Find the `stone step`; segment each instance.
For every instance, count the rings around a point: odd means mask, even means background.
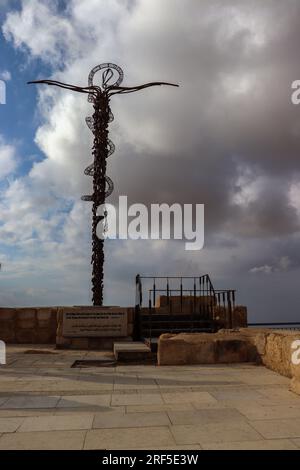
[[[115,359],[119,362],[134,363],[147,362],[151,362],[154,358],[151,352],[150,347],[143,342],[130,342],[132,343],[115,342],[113,348]]]

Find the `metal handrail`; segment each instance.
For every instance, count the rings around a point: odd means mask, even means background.
[[[145,299],[143,299],[143,289],[142,280],[152,280],[152,285],[148,290],[148,306],[150,342],[152,337],[153,316],[156,312],[156,302],[157,296],[166,295],[170,319],[173,317],[174,313],[184,313],[184,303],[187,296],[193,299],[193,308],[191,305],[191,324],[193,329],[194,321],[199,316],[204,319],[217,323],[218,307],[224,309],[226,316],[224,320],[227,328],[233,328],[233,310],[235,307],[235,290],[225,290],[215,289],[208,274],[198,276],[146,276],[136,275],[136,320],[138,328],[136,331],[142,333],[141,314],[143,304]],[[180,283],[177,287],[171,288],[170,281],[175,279]],[[183,283],[187,280],[193,280],[189,288]],[[165,288],[161,288],[161,281],[158,286],[158,280],[165,280]],[[175,295],[180,303],[176,305],[174,302]],[[202,298],[208,298],[204,303],[198,300]]]

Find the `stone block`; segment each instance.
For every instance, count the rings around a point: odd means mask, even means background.
[[[266,329],[254,328],[238,328],[238,332],[244,339],[248,341],[253,345],[256,350],[256,359],[258,362],[262,362],[261,357],[265,355],[266,349],[267,338],[271,330]],[[229,332],[236,332],[236,330],[221,330],[217,333],[221,334],[225,334]]]
[[[89,349],[89,339],[87,338],[70,338],[71,340],[71,345],[72,349]]]
[[[247,327],[247,307],[245,306],[236,306],[233,310],[233,327],[236,328]]]
[[[16,342],[22,344],[35,344],[36,342],[36,334],[34,330],[32,329],[17,329],[16,332],[15,337],[16,335]]]
[[[58,349],[62,349],[66,348],[66,349],[70,348],[71,344],[71,339],[69,338],[65,338],[61,336],[57,336],[56,339],[56,348]]]
[[[16,331],[18,332],[19,329],[25,329],[30,330],[30,329],[34,330],[37,324],[36,313],[36,309],[28,308],[19,308],[21,309],[16,309],[17,314],[16,319]]]
[[[47,320],[51,320],[52,316],[52,312],[53,313],[51,308],[41,308],[37,309],[37,317],[38,321],[42,320],[43,321]]]
[[[36,317],[36,309],[30,308],[18,308],[17,310],[16,308],[17,314],[17,320],[34,320]]]
[[[36,319],[34,318],[32,319],[18,319],[16,323],[16,328],[17,330],[22,329],[35,329],[36,325]]]
[[[36,338],[36,343],[41,344],[51,344],[56,342],[56,333],[54,329],[54,331],[49,328],[38,328],[36,329],[36,333],[35,340]]]
[[[16,316],[16,309],[6,308],[0,308],[0,321],[14,321]]]
[[[63,319],[63,317],[64,309],[62,308],[58,308],[57,311],[57,322],[58,324],[62,323]]]
[[[207,364],[215,362],[215,348],[214,342],[210,340],[210,334],[182,334],[176,335],[168,334],[164,334],[160,336],[158,344],[158,365],[170,365],[193,364]]]
[[[14,328],[11,328],[7,326],[3,327],[0,327],[0,340],[1,340],[7,343],[14,343],[16,338],[15,337],[15,332]]]
[[[160,336],[158,346],[158,365],[164,365],[197,364],[207,364],[230,363],[246,362],[253,361],[253,358],[256,357],[256,350],[254,346],[237,332],[232,332],[231,334],[225,333],[223,335],[219,333],[214,334],[196,333],[182,333],[177,335],[165,334]]]
[[[0,334],[2,330],[14,330],[15,328],[15,321],[13,320],[4,320],[0,319]]]
[[[215,320],[216,320],[221,328],[226,328],[227,324],[227,312],[225,308],[221,306],[215,306],[213,311]]]
[[[127,332],[128,336],[132,336],[133,335],[134,325],[131,323],[129,323],[127,327]]]
[[[216,363],[231,363],[248,362],[250,355],[249,346],[250,346],[248,342],[242,339],[229,339],[225,339],[217,340],[215,342],[215,357]]]
[[[57,325],[56,334],[57,337],[62,337],[63,335],[63,328],[61,323]]]
[[[37,315],[36,313],[38,327],[44,328],[49,327],[50,329],[52,325],[57,323],[56,316],[56,311],[50,308],[41,308],[37,310]]]
[[[182,297],[173,295],[168,298],[167,296],[161,296],[157,299],[155,307],[159,313],[167,313],[172,312],[172,314],[189,314],[193,312],[194,308],[194,300],[192,296],[184,296]],[[203,306],[207,301],[207,297],[200,298],[196,298],[196,302],[195,306],[196,310],[200,309],[199,301]]]
[[[264,364],[271,369],[283,375],[288,377],[292,377],[293,373],[292,366],[292,350],[291,346],[293,342],[299,338],[299,334],[295,334],[295,332],[281,330],[276,332],[272,330],[267,337],[266,348],[265,353],[262,359]]]
[[[247,307],[243,306],[236,306],[232,312],[232,328],[247,328]],[[222,306],[214,306],[214,318],[218,321],[220,326],[223,328],[229,327],[229,316],[228,309]]]
[[[134,323],[135,313],[135,309],[133,308],[128,308],[127,311],[127,319],[128,323]]]
[[[298,378],[294,377],[293,377],[290,382],[290,388],[289,386],[290,391],[291,391],[299,395],[300,395],[300,380]]]

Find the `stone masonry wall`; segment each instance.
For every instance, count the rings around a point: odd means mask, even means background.
[[[0,308],[0,339],[6,343],[21,344],[48,344],[55,343],[57,324],[57,308],[45,307],[35,308]]]
[[[221,330],[214,334],[179,334],[175,335],[169,334],[165,334],[160,337],[158,347],[158,365],[200,364],[208,364],[242,362],[257,362],[284,376],[291,378],[290,389],[294,392],[300,395],[300,364],[294,364],[292,360],[292,355],[294,351],[293,346],[295,341],[300,342],[300,331],[277,330],[265,329],[240,328],[233,330]]]
[[[97,349],[101,348],[106,349],[111,349],[113,340],[104,338],[98,340],[97,338],[62,338],[62,325],[60,321],[62,313],[63,307],[33,307],[31,308],[0,308],[0,339],[8,344],[54,344],[57,342],[58,347],[73,347],[77,349]],[[128,338],[132,336],[134,325],[134,308],[128,308],[127,320],[128,318],[127,332]]]

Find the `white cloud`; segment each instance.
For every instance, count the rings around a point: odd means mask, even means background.
[[[16,168],[16,150],[14,146],[6,143],[3,137],[2,138],[0,134],[0,180],[1,180],[14,172]]]
[[[270,265],[266,264],[261,266],[251,268],[249,271],[251,273],[255,273],[253,274],[260,273],[268,274],[282,272],[286,271],[291,267],[292,263],[289,257],[287,256],[282,256],[273,264],[275,265]]]
[[[7,70],[3,70],[5,71],[0,72],[0,79],[5,80],[3,81],[7,81],[11,80],[11,73]]]
[[[250,273],[260,273],[269,274],[273,272],[273,267],[269,265],[262,265],[264,266],[255,267],[250,269]]]
[[[6,22],[3,28],[3,34],[7,40],[11,39],[16,47],[27,47],[33,57],[37,57],[42,56],[52,63],[57,63],[62,59],[63,51],[68,45],[72,44],[72,49],[76,47],[76,36],[68,20],[56,14],[55,2],[42,1],[38,0],[22,1],[22,10],[19,12],[10,12],[7,16]]]

